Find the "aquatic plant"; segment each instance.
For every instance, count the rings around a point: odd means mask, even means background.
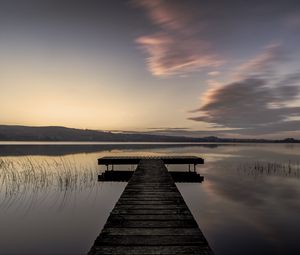
[[[68,200],[68,196],[87,189],[93,190],[97,184],[97,172],[96,168],[82,165],[74,161],[62,157],[58,158],[37,160],[29,157],[23,157],[18,159],[0,158],[0,207],[11,207],[16,201],[20,202],[25,201],[43,201],[47,196],[55,194],[61,198],[61,202],[64,203]]]
[[[289,160],[288,162],[274,162],[262,161],[246,162],[240,163],[237,167],[237,171],[240,173],[247,174],[245,175],[257,177],[264,176],[272,176],[291,177],[300,178],[300,165],[299,161],[295,162],[293,162]]]

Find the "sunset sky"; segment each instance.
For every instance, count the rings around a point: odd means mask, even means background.
[[[291,137],[300,138],[300,0],[264,1],[136,0],[0,0],[0,124],[45,126],[50,125],[106,130],[143,131],[154,133],[201,136],[214,135],[224,137],[256,137],[279,138]]]

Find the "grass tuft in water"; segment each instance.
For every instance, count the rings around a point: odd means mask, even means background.
[[[68,195],[73,194],[77,192],[89,190],[91,191],[97,186],[97,168],[84,166],[79,164],[74,161],[63,158],[53,159],[36,160],[29,157],[17,159],[0,158],[0,207],[9,207],[21,201],[35,200],[36,201],[43,201],[48,196],[55,194],[60,197],[64,201],[68,200]]]

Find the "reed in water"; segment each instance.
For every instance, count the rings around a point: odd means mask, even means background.
[[[44,197],[51,193],[52,194],[56,194],[65,201],[68,194],[74,194],[83,190],[94,189],[97,184],[97,171],[94,167],[84,166],[79,164],[74,161],[65,158],[47,159],[42,159],[36,160],[29,157],[16,159],[0,158],[0,207],[9,207],[17,201],[33,200],[33,199],[42,201]]]
[[[257,177],[264,176],[270,176],[291,177],[300,178],[300,164],[297,160],[297,162],[293,162],[289,161],[284,163],[280,162],[257,161],[256,161],[254,162],[248,162],[239,164],[237,168],[238,172],[241,173],[251,176]]]

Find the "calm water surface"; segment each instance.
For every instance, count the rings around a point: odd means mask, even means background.
[[[198,167],[198,171],[205,177],[204,183],[198,184],[177,183],[177,185],[202,230],[216,254],[300,254],[300,245],[298,240],[300,235],[300,145],[284,144],[201,144],[193,145],[185,144],[42,144],[0,144],[0,254],[86,254],[96,237],[100,232],[111,210],[125,187],[126,183],[97,183],[97,175],[105,170],[97,165],[97,158],[103,156],[128,155],[191,155],[200,156],[205,159],[205,165]],[[169,170],[184,170],[185,166],[170,166]],[[131,169],[127,165],[121,169]]]

